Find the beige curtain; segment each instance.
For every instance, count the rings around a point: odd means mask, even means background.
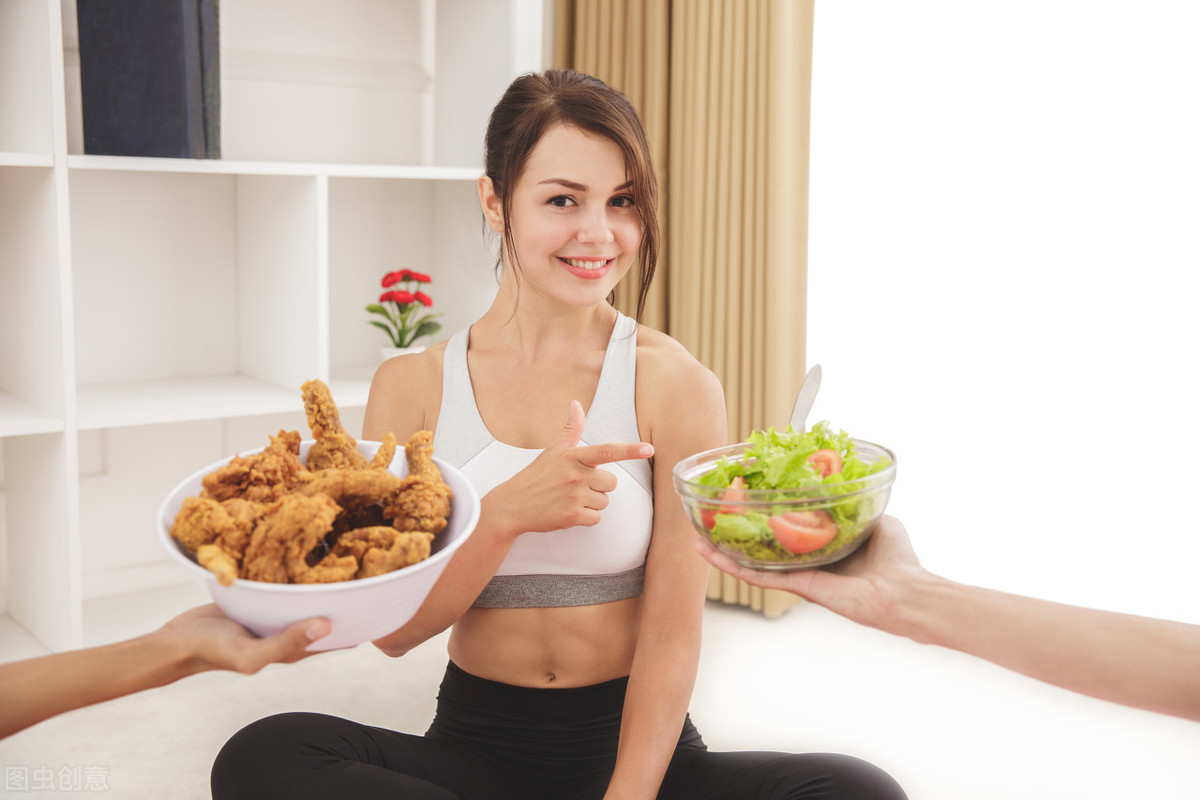
[[[726,390],[731,438],[741,439],[752,429],[785,424],[805,371],[808,152],[813,0],[557,0],[555,8],[555,64],[594,74],[625,92],[639,110],[651,141],[652,154],[663,186],[664,252],[644,321],[671,334],[721,378]],[[616,300],[624,312],[633,311],[633,283],[620,289]]]
[[[740,441],[752,429],[785,425],[805,371],[807,208],[813,0],[555,0],[555,65],[593,74],[625,92],[638,109],[648,133],[663,192],[664,248],[643,322],[670,333],[719,376],[725,388],[731,439]],[[760,591],[714,571],[708,597],[751,606],[773,617],[795,601],[790,594]],[[618,307],[631,314],[635,300],[632,283],[617,294]]]

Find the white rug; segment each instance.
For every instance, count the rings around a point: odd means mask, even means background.
[[[1103,703],[1049,687],[969,657],[858,627],[805,602],[772,621],[741,608],[710,602],[705,613],[705,640],[690,713],[710,748],[845,752],[870,760],[895,775],[914,800],[1123,800],[1130,797],[1191,800],[1200,796],[1200,725]],[[0,778],[40,775],[50,790],[26,791],[0,785],[5,798],[108,798],[201,800],[208,797],[208,777],[213,758],[230,735],[257,718],[289,710],[318,711],[412,732],[426,730],[446,661],[444,633],[399,659],[389,659],[369,645],[315,657],[293,665],[269,667],[254,677],[210,672],[155,690],[61,716],[0,742]],[[66,781],[83,781],[102,779],[106,790],[70,787]]]

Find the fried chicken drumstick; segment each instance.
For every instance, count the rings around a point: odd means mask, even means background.
[[[310,470],[334,468],[339,469],[364,469],[368,462],[358,451],[356,441],[346,431],[341,423],[338,409],[326,384],[319,380],[312,380],[303,384],[301,388],[309,427],[315,440],[307,455],[307,465]]]

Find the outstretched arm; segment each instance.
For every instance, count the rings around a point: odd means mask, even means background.
[[[1125,705],[1200,721],[1200,626],[1073,606],[956,583],[925,571],[916,558],[902,523],[886,515],[865,550],[830,569],[770,574],[742,568],[701,540],[696,544],[702,555],[716,567],[757,586],[787,590],[859,623],[921,642],[956,649],[1040,680],[1087,695]]]
[[[186,676],[207,670],[222,669],[251,674],[272,662],[290,662],[304,657],[307,644],[329,633],[329,622],[319,619],[300,622],[273,636],[259,639],[226,616],[212,603],[181,614],[153,633],[114,644],[62,653],[0,665],[0,739],[57,714],[170,683]]]

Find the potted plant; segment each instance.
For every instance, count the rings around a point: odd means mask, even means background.
[[[437,333],[442,326],[435,318],[441,315],[437,313],[418,313],[433,305],[432,297],[418,288],[432,282],[428,275],[408,269],[387,272],[380,283],[385,290],[380,296],[378,303],[368,304],[365,309],[371,314],[382,317],[384,321],[370,318],[369,322],[387,334],[391,344],[381,348],[383,358],[387,358],[407,352],[419,352],[425,349],[423,345],[415,345],[416,340]]]

